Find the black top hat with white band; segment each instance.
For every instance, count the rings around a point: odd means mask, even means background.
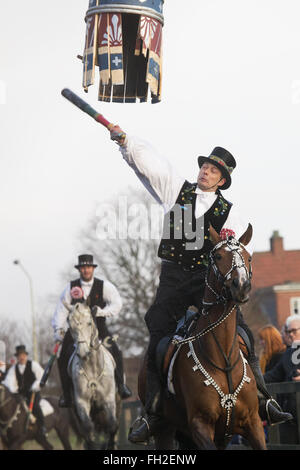
[[[84,266],[90,266],[97,267],[97,264],[94,264],[93,257],[93,256],[88,254],[78,255],[78,264],[74,266],[77,269]]]

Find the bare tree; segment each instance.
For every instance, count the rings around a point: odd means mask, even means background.
[[[30,336],[28,329],[25,324],[20,324],[16,319],[12,318],[8,315],[1,315],[0,328],[0,340],[4,342],[6,351],[6,362],[14,358],[15,351],[17,345],[24,344],[26,345]]]
[[[111,202],[103,204],[97,211],[97,217],[90,221],[83,231],[81,238],[82,245],[88,252],[93,254],[105,278],[112,282],[117,288],[123,300],[123,309],[116,319],[108,319],[110,329],[120,337],[118,341],[126,355],[138,355],[144,350],[148,343],[148,332],[144,320],[145,314],[153,301],[158,284],[159,266],[157,255],[158,243],[162,212],[156,202],[143,191],[131,191],[126,198],[121,196]]]

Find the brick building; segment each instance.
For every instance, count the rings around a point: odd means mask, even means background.
[[[280,329],[289,315],[296,313],[300,313],[300,250],[284,250],[283,238],[279,235],[278,231],[274,231],[270,241],[270,250],[263,252],[255,252],[253,255],[253,275],[251,297],[249,304],[245,309],[249,317],[253,316],[252,322],[259,324],[271,323]]]

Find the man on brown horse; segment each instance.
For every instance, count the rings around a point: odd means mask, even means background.
[[[68,363],[74,349],[74,344],[67,323],[68,311],[65,305],[69,305],[81,302],[86,301],[91,309],[99,332],[99,337],[102,341],[106,340],[107,346],[116,363],[116,371],[115,376],[118,389],[121,398],[125,399],[130,397],[132,393],[126,385],[124,379],[123,356],[115,340],[109,331],[106,324],[106,318],[118,314],[122,306],[122,301],[117,289],[111,282],[94,277],[94,271],[97,266],[93,260],[93,256],[89,254],[83,254],[78,257],[78,263],[75,267],[80,273],[80,278],[72,281],[65,288],[56,307],[55,313],[52,321],[52,325],[54,330],[54,340],[62,343],[62,347],[58,361],[58,365],[63,392],[63,395],[60,400],[59,406],[64,407],[71,407],[71,380],[67,371]]]
[[[154,302],[146,314],[145,320],[150,333],[150,341],[147,353],[146,403],[145,408],[147,414],[141,425],[130,433],[129,440],[133,442],[143,442],[153,434],[160,420],[161,383],[156,366],[156,351],[158,343],[163,337],[174,333],[179,319],[183,317],[188,306],[193,305],[202,309],[202,300],[209,254],[213,246],[209,238],[209,225],[211,224],[218,233],[223,229],[235,234],[238,239],[247,229],[247,224],[243,222],[234,205],[224,198],[220,191],[228,189],[231,184],[231,175],[236,165],[234,157],[222,147],[216,147],[209,156],[198,156],[198,164],[200,169],[196,183],[190,183],[178,174],[168,161],[159,156],[149,144],[129,136],[121,140],[120,136],[125,133],[116,125],[111,132],[111,138],[119,143],[121,152],[125,160],[133,169],[144,185],[152,195],[163,207],[165,214],[163,234],[157,255],[162,259],[160,281]],[[239,323],[249,340],[251,347],[249,361],[259,389],[267,400],[271,398],[266,389],[258,360],[254,351],[254,340],[251,332],[245,323],[240,312]],[[283,421],[291,417],[287,414],[283,414],[279,407],[268,401],[268,414],[273,423]],[[252,249],[248,244],[247,249],[251,255]]]

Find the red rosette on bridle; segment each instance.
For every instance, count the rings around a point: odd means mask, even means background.
[[[70,293],[72,298],[72,299],[79,300],[83,298],[84,294],[82,288],[78,286],[76,286],[72,288]]]
[[[235,232],[233,230],[224,228],[220,231],[220,237],[222,240],[226,240],[227,239],[231,236],[231,237],[235,238]]]

